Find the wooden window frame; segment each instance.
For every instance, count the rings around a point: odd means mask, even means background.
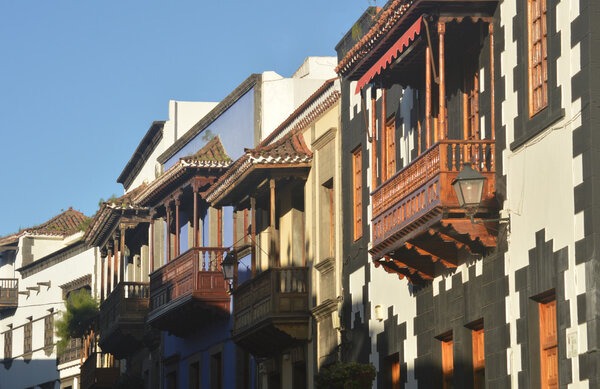
[[[12,340],[13,337],[12,328],[4,333],[4,360],[8,360],[12,359]]]
[[[483,324],[483,321],[481,321],[471,327],[472,335],[472,357],[473,377],[474,383],[473,381],[474,388],[480,388],[485,387],[485,348],[484,344],[485,336]],[[481,378],[479,374],[483,372],[483,382],[480,382]]]
[[[353,233],[354,241],[359,240],[363,234],[363,227],[362,212],[363,214],[362,203],[362,147],[360,146],[352,151],[352,157],[353,191]]]
[[[384,170],[385,174],[382,181],[385,181],[394,175],[396,171],[396,124],[395,115],[392,115],[387,118],[385,125],[385,129],[386,133],[385,140],[386,144],[385,145],[384,151],[386,155],[384,160],[386,165],[383,170]]]
[[[548,69],[547,36],[548,32],[547,23],[547,0],[527,0],[527,29],[528,37],[527,41],[528,47],[528,72],[529,116],[531,118],[548,106]]]
[[[454,379],[454,365],[453,358],[454,356],[452,331],[448,333],[438,337],[441,342],[441,350],[442,372],[442,389],[448,389],[454,387],[453,383]]]
[[[31,320],[26,323],[25,323],[23,327],[24,335],[24,339],[23,354],[27,354],[32,352],[32,322]]]
[[[558,342],[557,319],[557,308],[555,296],[552,294],[538,302],[539,316],[539,347],[540,369],[540,384],[541,389],[557,387],[559,383],[558,378]],[[549,369],[553,369],[556,381],[552,382],[552,378],[544,378],[549,376]],[[548,361],[553,355],[552,367]]]
[[[52,313],[44,318],[44,346],[47,347],[53,345],[54,341],[53,337],[54,333],[54,316]]]
[[[401,377],[400,360],[400,356],[399,352],[397,352],[384,357],[385,379],[385,387],[388,389],[401,389]]]
[[[480,127],[479,122],[480,118],[479,113],[479,100],[480,96],[479,91],[479,86],[480,80],[479,75],[478,62],[472,63],[465,63],[463,81],[464,85],[463,98],[463,136],[465,140],[476,140],[481,138]],[[474,54],[474,50],[471,58],[479,58]]]

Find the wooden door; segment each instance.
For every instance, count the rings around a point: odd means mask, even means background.
[[[558,370],[557,347],[556,305],[556,299],[545,303],[539,303],[540,335],[540,343],[541,389],[551,389],[558,388]]]

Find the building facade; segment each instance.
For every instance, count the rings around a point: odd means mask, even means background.
[[[594,67],[592,43],[597,38],[589,24],[589,12],[597,6],[587,2],[515,1],[449,3],[389,1],[382,9],[371,8],[354,24],[362,36],[347,34],[337,47],[339,62],[337,70],[342,77],[342,137],[344,201],[344,269],[343,352],[345,359],[371,362],[378,368],[376,387],[595,387],[596,318],[598,307],[588,299],[595,290],[595,247],[591,189],[594,175],[592,126],[594,83],[582,82]],[[467,165],[486,180],[477,208],[461,207],[452,184]]]
[[[0,315],[0,346],[3,351],[0,384],[1,388],[80,388],[79,367],[81,360],[81,343],[75,340],[68,345],[64,353],[57,355],[54,323],[65,310],[64,302],[71,292],[85,289],[92,294],[97,286],[92,275],[99,256],[96,250],[87,247],[82,239],[85,226],[89,220],[86,216],[70,208],[45,223],[0,239],[1,257],[0,275],[2,279],[0,289],[2,308]]]

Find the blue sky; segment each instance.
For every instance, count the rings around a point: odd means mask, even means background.
[[[168,119],[168,100],[219,101],[251,73],[272,70],[289,77],[307,56],[335,55],[334,47],[367,7],[374,4],[372,0],[308,0],[292,2],[259,1],[93,1],[0,1],[0,118],[1,188],[0,193],[0,236],[43,222],[71,206],[91,216],[97,209],[99,199],[122,193],[122,186],[116,183],[117,178],[152,121]]]

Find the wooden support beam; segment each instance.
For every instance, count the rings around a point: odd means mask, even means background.
[[[382,87],[381,89],[382,93],[381,102],[381,126],[380,124],[381,132],[381,179],[382,183],[387,180],[388,176],[387,166],[388,164],[388,149],[387,145],[389,141],[387,138],[386,124],[387,118],[387,93],[386,89]]]
[[[256,247],[256,200],[253,195],[250,200],[251,206],[251,275],[253,279],[256,274],[256,262],[257,258]]]
[[[447,135],[446,116],[446,107],[445,103],[446,99],[445,82],[445,46],[444,39],[446,27],[445,23],[439,21],[438,25],[439,53],[439,110],[438,114],[439,120],[439,135],[436,139],[442,140],[446,139]]]
[[[377,168],[377,131],[376,108],[376,87],[372,85],[371,92],[371,132],[372,130],[371,139],[371,165],[372,177],[371,190],[373,191],[377,186]]]
[[[275,252],[276,246],[275,238],[276,220],[276,214],[275,191],[275,181],[272,177],[269,181],[270,191],[270,231],[269,236],[270,240],[269,253],[269,267],[278,267],[278,257]]]
[[[494,29],[493,20],[488,23],[490,46],[490,103],[491,113],[490,117],[491,121],[491,131],[490,136],[492,140],[495,140],[495,96],[494,79],[495,75],[494,64]],[[492,162],[495,157],[492,152]],[[493,163],[492,166],[493,169]]]
[[[126,281],[125,276],[125,267],[126,269],[125,260],[124,254],[125,252],[125,233],[127,231],[123,228],[121,228],[120,233],[120,274],[120,279],[121,283]]]
[[[150,272],[154,272],[154,248],[155,250],[154,243],[154,225],[155,221],[153,217],[150,222],[150,234],[149,255],[149,262],[150,262],[149,266]]]
[[[167,248],[166,263],[170,263],[171,259],[171,215],[172,213],[170,205],[170,201],[165,202],[166,218],[166,231],[165,231],[167,243]]]
[[[175,200],[175,257],[178,257],[180,254],[180,218],[179,220],[180,214],[180,197],[178,196]]]
[[[198,249],[199,245],[199,239],[198,232],[199,234],[198,223],[199,214],[198,205],[198,193],[199,189],[198,185],[194,183],[193,186],[193,247]]]
[[[118,284],[119,280],[119,261],[120,257],[119,252],[119,247],[118,240],[115,236],[113,245],[114,249],[113,268],[114,269],[113,276],[113,290],[115,289]]]
[[[436,255],[418,246],[412,244],[406,241],[405,246],[406,248],[411,249],[415,251],[420,255],[425,256],[429,256],[434,262],[438,262],[441,263],[448,268],[456,268],[457,264],[442,257]]]
[[[426,149],[429,149],[431,146],[431,115],[432,101],[431,68],[431,58],[432,54],[431,49],[429,46],[426,49],[426,62],[425,83],[426,87],[425,94],[425,120],[426,142]]]

